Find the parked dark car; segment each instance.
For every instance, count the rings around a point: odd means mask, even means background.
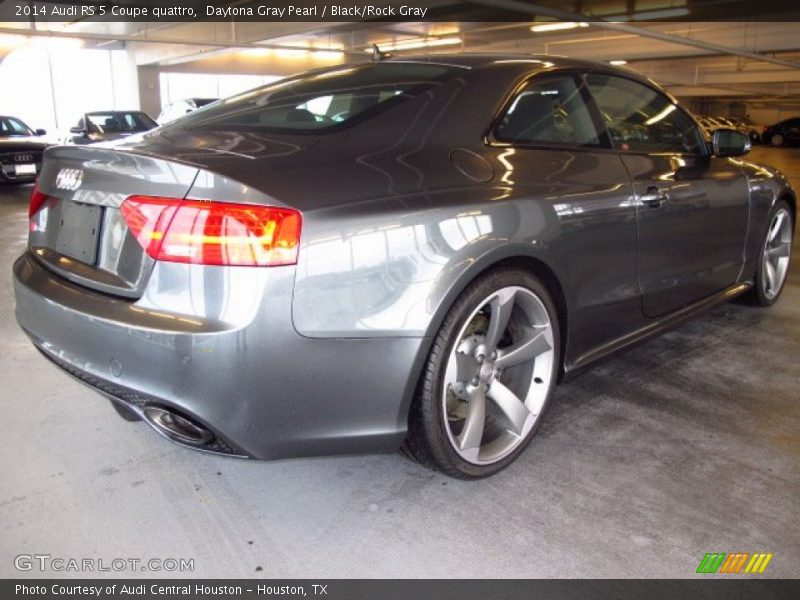
[[[39,350],[55,364],[108,398],[125,418],[144,421],[165,437],[198,450],[262,459],[323,454],[386,451],[400,447],[421,462],[460,478],[489,476],[511,463],[530,442],[551,399],[557,381],[743,293],[763,307],[778,300],[788,271],[796,209],[795,194],[781,173],[743,159],[750,142],[739,130],[718,129],[707,144],[695,120],[658,87],[636,74],[600,64],[554,57],[458,55],[357,64],[300,74],[188,115],[148,134],[112,145],[48,149],[39,185],[32,196],[29,247],[14,265],[17,320]]]
[[[41,169],[43,152],[50,145],[40,137],[46,135],[46,131],[42,129],[34,130],[18,118],[7,116],[0,116],[0,182],[7,182],[22,183],[34,181]]]
[[[765,127],[762,136],[763,143],[775,146],[794,145],[800,143],[800,117],[796,117],[781,121],[781,122]]]
[[[120,139],[132,135],[148,131],[159,125],[143,111],[97,111],[87,113],[81,118],[76,126],[70,129],[70,136],[65,143],[82,145]]]

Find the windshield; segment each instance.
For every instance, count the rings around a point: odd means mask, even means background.
[[[0,137],[19,136],[30,136],[34,134],[24,123],[17,119],[9,117],[0,117]]]
[[[214,105],[188,115],[169,126],[184,128],[255,128],[299,133],[312,131],[321,132],[372,115],[415,95],[444,79],[462,68],[436,64],[388,62],[338,68],[334,70],[312,72],[280,81],[221,101]]]
[[[108,113],[90,113],[86,115],[88,122],[88,128],[90,132],[97,132],[106,134],[111,133],[130,133],[146,131],[152,129],[158,125],[145,114],[140,112],[110,112]]]

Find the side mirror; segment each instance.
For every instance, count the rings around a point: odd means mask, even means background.
[[[87,133],[85,129],[81,127],[77,126],[70,128],[70,133],[75,134],[80,134],[84,135]]]
[[[714,155],[720,157],[731,157],[742,156],[751,150],[751,141],[749,136],[740,131],[726,128],[722,128],[714,131],[712,137],[712,150]]]
[[[44,129],[38,128],[40,129],[36,129],[35,132],[37,136],[43,136],[47,133],[45,129]]]

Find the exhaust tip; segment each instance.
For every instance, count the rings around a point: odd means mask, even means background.
[[[204,427],[186,417],[166,408],[153,406],[149,406],[144,409],[144,415],[148,422],[158,431],[175,441],[194,446],[203,446],[208,444],[215,438],[214,434]]]

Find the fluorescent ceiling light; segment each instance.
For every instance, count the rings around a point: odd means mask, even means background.
[[[608,62],[610,63],[609,64],[616,66],[626,65],[628,61],[624,60],[612,60]]]
[[[0,36],[0,47],[15,47],[20,46],[26,44],[28,40],[25,36],[13,34],[4,34]]]
[[[585,22],[569,22],[557,21],[555,22],[551,22],[534,25],[530,28],[532,32],[536,32],[536,33],[552,31],[574,29],[580,27],[587,27],[590,25]]]
[[[608,17],[608,20],[614,22],[637,21],[646,21],[667,19],[677,17],[686,16],[690,14],[689,8],[675,8],[673,9],[657,10],[640,12],[629,15],[621,15]]]
[[[75,38],[49,37],[32,37],[30,41],[31,46],[55,50],[69,49],[74,48],[79,48],[83,46],[83,40]]]
[[[83,46],[83,41],[77,38],[61,37],[27,36],[15,34],[4,34],[0,36],[0,47],[17,47],[26,46],[49,49],[60,49],[79,48]]]
[[[239,51],[240,55],[252,57],[265,57],[271,55],[281,58],[294,58],[306,56],[310,54],[315,58],[327,60],[341,59],[344,55],[343,50],[339,48],[327,47],[307,47],[299,46],[296,48],[291,47],[279,48],[260,48],[256,47],[243,49]]]
[[[652,125],[662,120],[677,108],[674,104],[670,104],[659,113],[649,119],[644,123],[647,125]]]
[[[274,50],[276,56],[283,58],[292,58],[301,57],[306,55],[311,51],[305,48],[280,48]]]
[[[341,51],[331,50],[313,50],[313,55],[318,58],[323,59],[338,59],[342,58],[345,54]]]
[[[344,56],[344,49],[342,45],[329,45],[319,44],[317,45],[313,45],[312,50],[314,57],[325,60],[329,60],[342,59]]]
[[[459,37],[430,37],[428,38],[419,38],[405,41],[378,43],[379,49],[384,52],[398,51],[433,47],[462,44],[462,39]],[[373,53],[372,45],[364,50],[367,53]]]
[[[239,51],[239,54],[246,56],[257,57],[262,57],[266,56],[270,54],[270,49],[266,48],[247,48]]]

